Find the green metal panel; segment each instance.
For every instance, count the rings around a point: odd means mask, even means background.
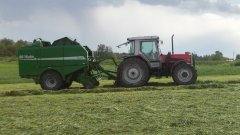
[[[41,54],[38,60],[40,61],[40,64],[41,68],[54,67],[62,67],[63,65],[63,46],[51,46],[47,47],[42,47],[40,48]]]
[[[71,73],[72,72],[83,68],[87,68],[89,65],[88,58],[88,54],[86,50],[81,46],[79,45],[75,45],[77,46],[64,46],[64,73],[67,74]]]
[[[64,66],[83,66],[88,65],[88,54],[87,52],[83,47],[79,46],[65,46],[64,49]]]
[[[37,55],[38,57],[40,53],[39,51],[39,47],[37,46],[34,46],[30,47],[26,47],[19,49],[18,53],[19,55],[19,73],[21,77],[25,77],[27,78],[31,76],[35,76],[38,75],[40,69],[39,68],[39,61],[37,59]]]

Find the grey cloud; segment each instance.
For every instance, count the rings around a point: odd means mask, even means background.
[[[231,3],[230,1],[224,0],[218,0],[214,1],[206,0],[159,0],[138,0],[141,2],[146,4],[157,5],[173,6],[178,7],[182,9],[186,10],[190,12],[196,13],[207,12],[224,13],[232,13],[239,14],[240,12],[240,8],[235,4],[237,3]]]
[[[39,10],[51,10],[60,9],[75,14],[84,14],[85,11],[92,7],[97,6],[100,4],[105,4],[110,3],[113,5],[120,5],[125,1],[123,0],[117,0],[119,1],[111,0],[1,0],[0,3],[0,20],[5,20],[9,21],[18,20],[25,20],[36,11]]]
[[[82,10],[89,6],[94,5],[94,2],[90,1],[80,0],[71,0],[71,2],[66,0],[60,0],[56,1],[44,0],[38,1],[40,0],[20,0],[22,1],[14,0],[10,0],[6,1],[1,1],[0,3],[1,15],[2,19],[10,21],[13,20],[25,20],[37,10],[49,10],[57,8],[68,9],[71,11],[78,10],[76,9]]]
[[[160,5],[158,4],[162,5],[173,6],[178,5],[182,2],[179,0],[139,0],[140,2],[153,5]]]
[[[84,15],[87,10],[91,10],[92,7],[98,6],[102,4],[110,4],[116,6],[122,5],[126,0],[0,0],[0,21],[3,20],[11,21],[16,20],[25,20],[29,18],[35,11],[40,10],[48,10],[48,11],[60,9],[75,15],[77,14],[80,16]],[[233,13],[237,14],[240,13],[240,8],[235,4],[237,3],[230,3],[230,1],[224,0],[217,0],[214,2],[210,2],[210,0],[137,0],[143,4],[160,5],[176,7],[177,7],[194,14],[195,13],[210,12],[229,13]]]

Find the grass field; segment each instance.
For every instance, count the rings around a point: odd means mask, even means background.
[[[19,77],[18,68],[18,63],[15,61],[7,62],[9,61],[0,61],[0,84],[7,84],[14,83],[18,83],[33,82],[32,80],[27,79],[23,79]]]
[[[0,61],[0,134],[96,134],[174,134],[194,134],[198,135],[209,134],[240,134],[240,72],[239,67],[231,66],[231,64],[204,64],[200,63],[197,67],[199,76],[197,84],[187,86],[173,86],[171,78],[158,79],[152,78],[148,86],[137,88],[115,88],[112,81],[102,80],[100,87],[93,90],[87,90],[81,89],[81,85],[74,83],[71,89],[58,91],[45,91],[41,90],[39,85],[35,85],[31,80],[23,80],[18,77],[17,66],[17,62],[6,62]]]

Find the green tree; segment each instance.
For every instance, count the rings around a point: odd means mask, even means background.
[[[236,60],[240,60],[240,54],[237,54],[236,56]]]
[[[102,59],[111,58],[111,57],[115,58],[115,56],[112,50],[111,46],[107,46],[103,44],[99,44],[101,45],[98,45],[97,51],[97,55],[98,59]]]
[[[214,55],[213,53],[210,57],[210,61],[211,60],[219,61],[224,60],[224,57],[222,52],[218,51],[216,51]]]
[[[14,52],[14,41],[10,39],[4,38],[5,39],[1,39],[0,42],[0,55],[1,57],[6,56],[11,56]]]
[[[14,41],[10,39],[4,38],[5,39],[0,39],[0,57],[11,56],[16,56],[17,54],[17,49],[21,47],[25,46],[29,43],[27,41],[19,40],[16,42],[14,42]]]

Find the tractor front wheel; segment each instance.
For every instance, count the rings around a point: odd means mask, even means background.
[[[58,90],[62,88],[63,82],[62,78],[59,74],[59,73],[53,71],[49,71],[44,73],[43,74],[40,79],[40,84],[42,89],[47,90]]]
[[[149,75],[149,70],[147,65],[145,62],[138,58],[131,58],[122,62],[118,68],[117,79],[117,83],[115,83],[121,85],[119,86],[130,87],[137,87],[142,86],[146,84],[149,78],[150,74]]]
[[[172,77],[174,81],[177,85],[185,85],[194,84],[196,82],[197,78],[197,74],[195,68],[190,65],[186,64],[179,64],[181,65],[176,65],[178,66],[174,69]]]

